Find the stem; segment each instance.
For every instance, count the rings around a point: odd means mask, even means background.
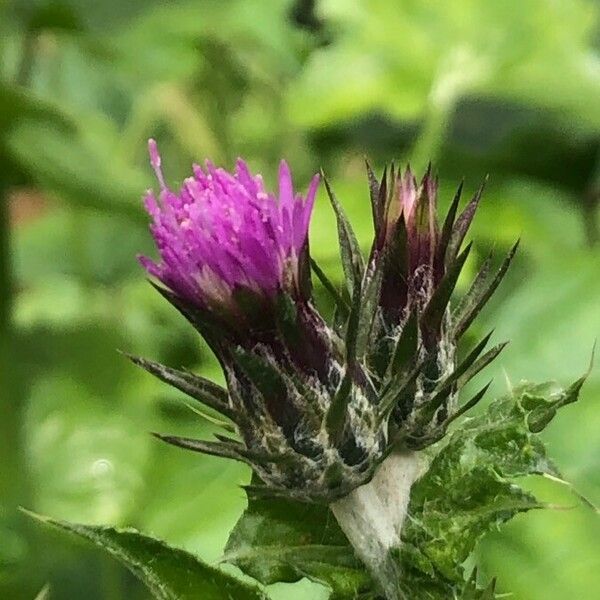
[[[436,160],[442,147],[449,126],[459,100],[468,91],[474,88],[489,75],[490,65],[467,46],[457,46],[450,49],[440,64],[431,86],[426,110],[421,131],[410,153],[410,162],[415,168],[415,172],[422,172],[428,163]]]
[[[0,186],[0,456],[2,456],[2,477],[0,477],[0,497],[5,507],[12,511],[23,499],[23,465],[24,461],[21,436],[21,404],[15,371],[14,340],[14,335],[12,319],[13,295],[14,290],[10,250],[10,231],[8,195],[5,186]]]
[[[415,173],[419,173],[425,170],[428,163],[436,161],[442,147],[448,127],[454,114],[457,98],[451,98],[448,102],[440,103],[436,103],[432,102],[428,105],[426,114],[423,121],[423,125],[418,137],[411,151],[410,161]]]
[[[407,513],[411,487],[421,473],[421,459],[415,452],[395,452],[384,461],[370,482],[354,490],[347,496],[331,504],[330,507],[340,526],[348,538],[358,556],[364,563],[387,600],[400,600],[404,598],[400,584],[401,576],[400,567],[394,555],[401,544],[401,531]]]

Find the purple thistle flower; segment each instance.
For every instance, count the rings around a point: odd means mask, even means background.
[[[272,298],[282,289],[295,296],[300,292],[300,264],[308,242],[308,228],[319,180],[318,174],[313,177],[305,198],[298,194],[294,194],[290,170],[285,160],[280,163],[278,197],[266,191],[261,176],[252,174],[243,160],[238,159],[234,173],[230,173],[206,160],[204,169],[197,165],[193,166],[193,175],[185,180],[177,194],[166,186],[161,167],[161,160],[154,140],[149,140],[151,163],[160,185],[159,200],[150,190],[145,197],[146,208],[153,220],[151,230],[160,255],[159,263],[143,256],[138,259],[148,273],[159,280],[180,298],[201,309],[235,309],[234,291],[246,290],[265,298]]]
[[[149,141],[150,157],[160,185],[160,195],[146,194],[146,207],[153,220],[151,228],[160,256],[158,263],[144,257],[139,259],[149,274],[164,284],[156,288],[201,333],[223,368],[227,389],[196,375],[133,356],[134,363],[223,415],[225,430],[236,437],[216,433],[216,441],[158,435],[167,442],[196,451],[241,460],[251,465],[258,479],[252,492],[313,502],[333,502],[372,478],[378,465],[393,451],[421,449],[442,438],[450,422],[483,397],[486,387],[460,408],[456,398],[461,387],[500,353],[503,343],[483,354],[489,335],[459,361],[456,352],[457,342],[502,279],[514,252],[514,248],[494,276],[488,259],[461,303],[453,313],[448,302],[470,249],[460,250],[480,197],[478,193],[457,217],[458,193],[442,226],[438,226],[436,212],[437,182],[428,171],[419,185],[409,170],[402,177],[393,170],[379,182],[369,168],[369,180],[376,235],[367,264],[341,205],[327,186],[338,223],[341,259],[346,281],[341,293],[309,255],[307,231],[319,181],[315,175],[305,198],[294,194],[290,171],[285,161],[280,164],[278,197],[266,191],[260,176],[252,175],[241,159],[232,174],[207,162],[204,169],[197,166],[176,194],[165,183],[155,142]],[[311,266],[337,307],[331,324],[326,323],[311,297]]]

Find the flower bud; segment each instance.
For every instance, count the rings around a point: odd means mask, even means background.
[[[392,168],[379,182],[368,166],[375,231],[375,240],[371,256],[381,263],[381,285],[378,301],[379,310],[368,360],[369,368],[385,389],[393,379],[410,380],[395,399],[391,427],[402,444],[414,448],[426,446],[440,438],[457,411],[456,403],[458,392],[463,385],[498,355],[506,344],[501,344],[482,354],[489,336],[476,345],[461,362],[457,362],[457,345],[462,335],[494,291],[506,272],[518,245],[512,249],[495,275],[491,275],[491,256],[485,260],[480,271],[465,297],[453,313],[450,308],[450,300],[459,276],[471,250],[471,244],[461,248],[481,198],[482,187],[457,217],[462,188],[461,183],[442,225],[438,222],[437,211],[438,182],[429,167],[419,184],[408,167],[403,175]]]

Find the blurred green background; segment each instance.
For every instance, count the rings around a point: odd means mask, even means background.
[[[244,467],[168,447],[150,438],[149,430],[206,435],[210,430],[170,389],[135,369],[116,350],[122,349],[220,378],[215,362],[188,325],[150,288],[134,258],[137,252],[153,253],[140,195],[154,183],[146,154],[147,137],[158,138],[168,179],[174,185],[188,173],[192,161],[209,157],[229,168],[239,154],[272,183],[281,156],[291,162],[297,184],[305,188],[311,174],[324,167],[366,247],[371,233],[363,160],[366,154],[379,169],[392,157],[421,170],[431,158],[442,179],[440,204],[445,207],[462,176],[470,193],[488,172],[491,178],[473,232],[477,247],[470,270],[493,248],[500,254],[520,235],[523,246],[510,275],[475,326],[473,336],[495,325],[495,340],[513,340],[494,368],[496,394],[523,378],[569,382],[586,370],[594,341],[600,334],[600,5],[586,0],[318,0],[102,0],[0,0],[0,599],[32,599],[48,581],[53,599],[113,600],[147,598],[147,593],[124,569],[93,550],[30,524],[16,506],[74,521],[134,526],[215,561],[245,503],[240,485],[250,476]],[[548,500],[571,509],[542,511],[520,517],[480,545],[479,558],[486,576],[499,575],[500,589],[524,600],[596,600],[600,586],[600,518],[554,486],[534,484]],[[580,403],[565,410],[543,436],[565,477],[587,496],[600,503],[600,368],[593,369]],[[311,233],[312,252],[334,279],[340,277],[332,215],[321,190]],[[325,589],[306,583],[273,586],[277,599],[326,598]]]

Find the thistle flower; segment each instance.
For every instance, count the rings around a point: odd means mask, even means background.
[[[436,220],[437,182],[429,170],[419,185],[408,168],[403,177],[392,168],[379,182],[368,166],[375,237],[366,261],[351,226],[327,181],[326,186],[336,216],[345,283],[340,293],[309,255],[308,226],[319,179],[315,175],[306,197],[294,196],[289,168],[282,161],[279,174],[279,198],[267,192],[259,176],[253,176],[240,160],[233,175],[207,162],[205,170],[194,166],[194,176],[186,180],[178,194],[166,187],[155,143],[150,141],[150,157],[161,187],[159,201],[149,192],[145,204],[154,221],[151,228],[160,256],[159,262],[140,258],[148,273],[163,284],[155,287],[191,322],[212,348],[225,374],[227,389],[200,377],[132,356],[135,363],[224,416],[223,429],[231,435],[216,434],[217,442],[161,435],[157,436],[173,445],[246,462],[256,473],[251,493],[329,504],[333,514],[387,598],[400,598],[399,575],[393,550],[399,547],[412,484],[420,474],[420,449],[442,438],[449,424],[482,398],[487,386],[459,408],[456,404],[459,389],[501,352],[503,343],[482,354],[489,334],[458,362],[456,351],[459,339],[503,278],[516,249],[516,245],[493,276],[489,256],[466,295],[452,313],[449,301],[470,249],[460,250],[480,199],[481,189],[457,218],[460,188],[441,227]],[[332,325],[328,325],[315,308],[311,295],[311,267],[337,305]]]
[[[151,228],[160,256],[159,263],[144,257],[140,259],[149,274],[163,284],[155,287],[188,319],[207,341],[224,370],[227,390],[200,377],[139,358],[132,360],[158,377],[221,413],[227,420],[223,427],[235,436],[217,435],[217,442],[159,435],[167,442],[193,450],[241,460],[251,465],[258,477],[254,492],[332,504],[371,479],[380,463],[393,451],[419,449],[440,439],[450,422],[483,396],[485,388],[462,408],[454,406],[459,388],[501,351],[502,344],[480,356],[489,335],[457,364],[456,342],[500,281],[513,255],[508,256],[497,275],[489,279],[489,258],[454,316],[447,305],[470,248],[459,252],[481,194],[477,194],[457,219],[458,193],[441,229],[436,217],[437,183],[429,171],[419,186],[411,173],[385,175],[380,183],[368,169],[376,237],[366,262],[351,227],[327,182],[326,187],[336,214],[346,283],[340,294],[309,255],[308,228],[319,179],[313,177],[306,197],[294,195],[290,171],[284,161],[279,168],[279,197],[267,192],[260,176],[254,176],[240,159],[233,175],[207,162],[204,170],[196,166],[177,194],[166,187],[155,142],[150,141],[150,157],[161,188],[159,199],[148,193],[145,205],[153,220]],[[311,267],[334,298],[337,310],[332,327],[320,316],[311,299]]]
[[[229,311],[240,317],[245,316],[236,296],[243,292],[263,301],[272,300],[280,290],[286,290],[294,296],[301,296],[301,267],[305,264],[308,239],[308,227],[319,179],[316,175],[311,182],[306,198],[299,195],[294,196],[289,166],[282,160],[279,171],[279,198],[266,192],[261,177],[252,175],[243,159],[238,161],[233,175],[207,161],[205,170],[195,164],[193,176],[186,179],[178,195],[167,188],[161,169],[161,160],[154,140],[149,141],[151,161],[161,187],[160,204],[151,191],[145,198],[146,208],[153,219],[152,232],[161,257],[159,264],[145,257],[139,259],[148,272],[182,299],[201,310],[217,312]]]
[[[260,176],[254,176],[240,159],[233,175],[207,162],[205,170],[194,166],[194,176],[185,180],[178,194],[166,187],[156,146],[151,140],[149,154],[161,188],[159,200],[150,192],[146,197],[146,207],[153,220],[151,228],[160,256],[159,263],[143,256],[140,261],[149,274],[163,284],[155,287],[191,322],[207,341],[224,370],[227,389],[193,375],[136,357],[132,360],[147,370],[227,417],[226,429],[238,437],[217,436],[217,441],[195,440],[173,436],[158,436],[168,442],[194,450],[249,462],[263,484],[259,491],[312,501],[329,501],[344,494],[371,477],[385,450],[386,433],[369,408],[375,406],[374,389],[360,369],[347,367],[341,342],[312,305],[307,230],[320,177],[313,177],[306,198],[294,194],[290,171],[284,161],[279,168],[279,197],[267,192]]]
[[[487,386],[461,409],[456,408],[457,395],[462,386],[498,356],[506,344],[499,344],[482,355],[491,334],[487,335],[458,363],[456,350],[459,340],[495,290],[506,272],[518,246],[518,241],[512,248],[496,273],[492,274],[492,255],[488,256],[467,293],[453,312],[450,308],[450,300],[459,276],[471,250],[471,244],[461,248],[480,201],[483,190],[483,185],[457,217],[463,184],[458,188],[443,224],[438,223],[437,210],[438,181],[432,174],[430,166],[419,184],[408,166],[403,175],[392,167],[389,173],[385,172],[380,183],[367,165],[370,186],[375,235],[371,257],[381,265],[381,285],[377,299],[378,317],[375,322],[370,354],[367,360],[371,370],[384,388],[394,381],[403,381],[393,401],[393,416],[390,428],[401,444],[417,449],[433,443],[443,435],[448,424],[483,396]]]

